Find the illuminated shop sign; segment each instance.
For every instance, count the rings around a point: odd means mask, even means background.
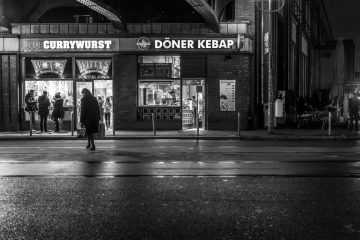
[[[118,51],[119,49],[118,42],[120,41],[116,38],[111,39],[53,39],[21,39],[20,45],[21,51],[25,52],[40,51],[44,51],[48,52],[55,51]]]
[[[83,59],[79,60],[76,60],[77,65],[79,71],[78,78],[84,79],[95,78],[101,78],[105,79],[109,78],[108,72],[111,64],[111,60],[87,59]]]
[[[236,48],[235,41],[230,39],[226,40],[220,39],[200,39],[196,40],[182,39],[181,40],[175,39],[166,38],[163,40],[159,40],[155,39],[154,42],[154,48],[157,49],[162,49],[160,48],[169,49],[229,49]]]
[[[35,78],[38,79],[39,79],[41,75],[46,74],[54,74],[58,76],[59,78],[63,78],[63,74],[67,60],[31,60],[35,73]]]
[[[120,51],[198,51],[233,52],[252,52],[253,47],[252,46],[253,40],[239,33],[237,37],[227,38],[180,38],[172,38],[168,37],[164,38],[149,37],[131,38],[119,38]]]
[[[75,40],[71,41],[67,40],[60,40],[54,41],[44,40],[43,45],[44,49],[102,49],[107,48],[105,49],[110,49],[112,42],[111,40],[97,40],[99,41],[93,40],[79,40],[81,41]]]

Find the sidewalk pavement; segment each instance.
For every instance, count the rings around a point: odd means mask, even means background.
[[[106,134],[105,139],[111,140],[130,139],[192,139],[215,140],[360,140],[360,132],[351,131],[345,128],[341,128],[333,129],[330,136],[328,134],[328,130],[312,129],[301,129],[294,128],[290,129],[274,129],[272,134],[265,129],[251,130],[244,130],[240,132],[240,137],[237,131],[224,131],[204,130],[200,130],[198,137],[196,130],[170,131],[157,131],[155,137],[153,131],[116,131],[114,136],[112,131],[107,131]],[[37,131],[33,131],[32,137],[28,131],[23,132],[0,132],[0,140],[28,140],[32,139],[37,140],[81,140],[85,138],[78,138],[75,131],[72,137],[71,132],[49,133],[41,133]]]

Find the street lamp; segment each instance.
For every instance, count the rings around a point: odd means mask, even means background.
[[[262,79],[264,76],[264,71],[263,66],[264,60],[267,60],[268,72],[268,107],[267,111],[268,121],[268,133],[272,133],[274,124],[273,120],[273,108],[272,104],[273,100],[273,83],[272,60],[272,19],[272,13],[280,11],[285,5],[285,0],[255,0],[255,5],[262,13],[261,17],[262,21],[261,26],[261,30],[262,38],[264,39],[262,55]],[[268,14],[268,26],[267,32],[264,31],[264,13]]]

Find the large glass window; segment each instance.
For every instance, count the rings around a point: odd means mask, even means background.
[[[180,93],[181,95],[180,86],[180,80],[175,80],[171,81],[167,80],[156,80],[158,81],[150,80],[139,80],[139,90],[138,94],[139,98],[139,106],[180,106]]]
[[[26,94],[31,90],[35,90],[35,98],[41,96],[43,91],[47,91],[48,92],[48,96],[50,100],[53,99],[56,93],[59,92],[64,99],[64,106],[73,106],[73,81],[60,81],[52,80],[48,81],[42,80],[40,81],[25,81],[25,94]]]
[[[180,70],[180,56],[138,56],[138,70],[139,68],[138,77],[138,107],[149,106],[172,106],[181,107],[181,93]]]
[[[138,57],[139,69],[139,78],[180,78],[180,56],[140,56]]]

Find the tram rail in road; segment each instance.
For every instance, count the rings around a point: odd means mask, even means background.
[[[316,176],[333,177],[360,177],[360,162],[354,161],[343,162],[339,161],[327,162],[316,161],[312,162],[291,162],[269,161],[211,161],[207,162],[183,161],[171,161],[167,162],[157,161],[148,162],[134,161],[93,161],[89,162],[79,161],[25,161],[0,161],[0,176],[5,177],[9,177],[14,176],[18,177],[39,176],[63,176],[111,177],[134,176],[297,176],[312,177]]]

